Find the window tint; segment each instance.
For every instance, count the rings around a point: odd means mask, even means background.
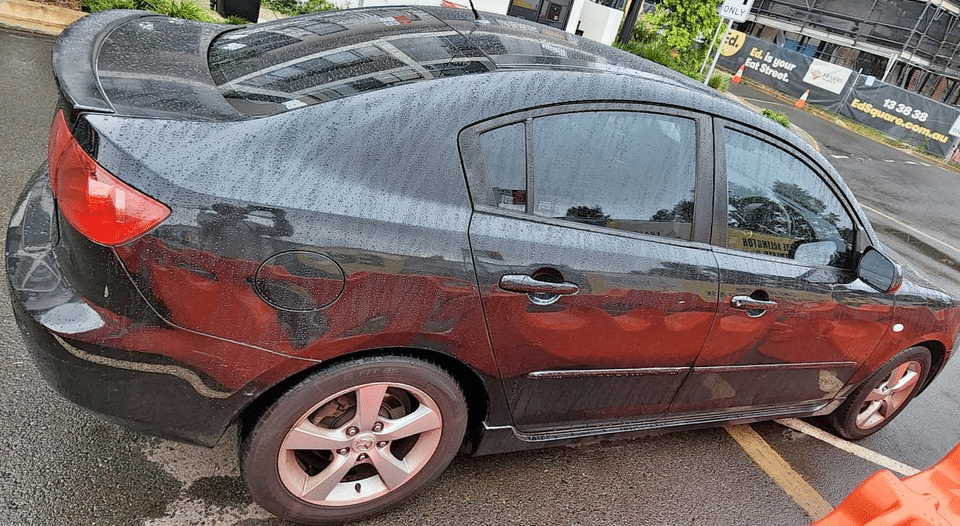
[[[854,230],[852,221],[836,196],[814,171],[794,156],[772,145],[741,133],[725,130],[726,169],[728,182],[728,247],[753,252],[795,259],[810,264],[826,264],[849,268],[853,259]]]
[[[525,132],[523,122],[491,130],[480,135],[484,166],[498,207],[521,211],[525,211],[527,201],[526,176]]]
[[[692,236],[693,202],[696,168],[696,125],[693,120],[663,115],[619,111],[558,114],[533,120],[532,137],[534,201],[531,212],[537,215],[648,234],[690,240]]]

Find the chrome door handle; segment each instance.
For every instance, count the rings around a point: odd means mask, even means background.
[[[730,301],[731,308],[748,311],[748,315],[760,316],[764,312],[770,310],[775,310],[778,305],[775,301],[760,300],[747,296],[734,296]],[[756,314],[754,314],[749,311],[760,311]]]
[[[519,274],[508,274],[501,277],[499,283],[499,287],[505,291],[529,294],[572,295],[579,293],[579,286],[571,282],[565,282],[557,283],[541,281],[534,278],[532,276]]]

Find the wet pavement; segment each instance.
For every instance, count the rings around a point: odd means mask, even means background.
[[[806,513],[744,453],[723,429],[708,429],[633,440],[477,458],[458,457],[438,482],[404,506],[364,524],[585,524],[690,525],[739,524],[792,525],[810,523]],[[239,478],[233,434],[228,433],[217,447],[209,449],[137,435],[63,401],[41,380],[20,339],[6,297],[0,303],[0,487],[0,524],[145,526],[194,525],[276,526],[282,524],[250,501]],[[50,72],[51,39],[0,29],[0,178],[0,214],[6,219],[26,177],[42,162],[57,94]],[[859,444],[923,470],[938,460],[960,439],[960,367],[953,363],[933,387],[883,432]],[[956,174],[938,168],[908,165],[915,181],[909,184],[890,167],[878,177],[872,160],[836,164],[865,204],[898,217],[925,232],[951,240],[960,230],[941,231],[954,225],[949,212],[925,213],[929,202],[949,200],[956,190]],[[830,503],[835,505],[863,479],[878,468],[874,464],[773,422],[752,427]],[[818,138],[826,152],[860,152],[871,159],[895,158],[905,163],[910,156],[834,129],[833,124],[798,115],[795,120]],[[956,295],[960,295],[960,273],[931,259],[895,237],[888,241]]]

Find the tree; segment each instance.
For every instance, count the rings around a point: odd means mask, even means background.
[[[661,28],[660,39],[670,48],[676,51],[680,70],[688,75],[698,71],[707,53],[709,41],[714,35],[721,19],[717,10],[723,0],[662,0],[653,16],[649,21],[650,25]]]
[[[575,206],[568,209],[566,213],[565,219],[594,225],[605,226],[609,220],[610,216],[602,212],[602,207],[598,206],[593,207],[583,206]]]
[[[666,209],[662,209],[658,211],[651,217],[650,221],[661,222],[672,222],[676,221],[686,223],[693,223],[694,204],[692,200],[682,199],[672,210]]]

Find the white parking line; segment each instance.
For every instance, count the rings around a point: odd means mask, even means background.
[[[956,247],[918,230],[906,224],[895,218],[866,205],[861,204],[861,207],[885,218],[896,223],[900,226],[908,230],[912,233],[935,242],[944,247],[948,248],[956,253],[960,254],[960,248]]]
[[[800,420],[789,418],[775,421],[780,424],[827,443],[887,469],[905,476],[910,476],[921,472],[919,470],[863,447],[838,437]]]
[[[849,159],[849,156],[845,155],[830,154],[830,156],[836,159]]]

